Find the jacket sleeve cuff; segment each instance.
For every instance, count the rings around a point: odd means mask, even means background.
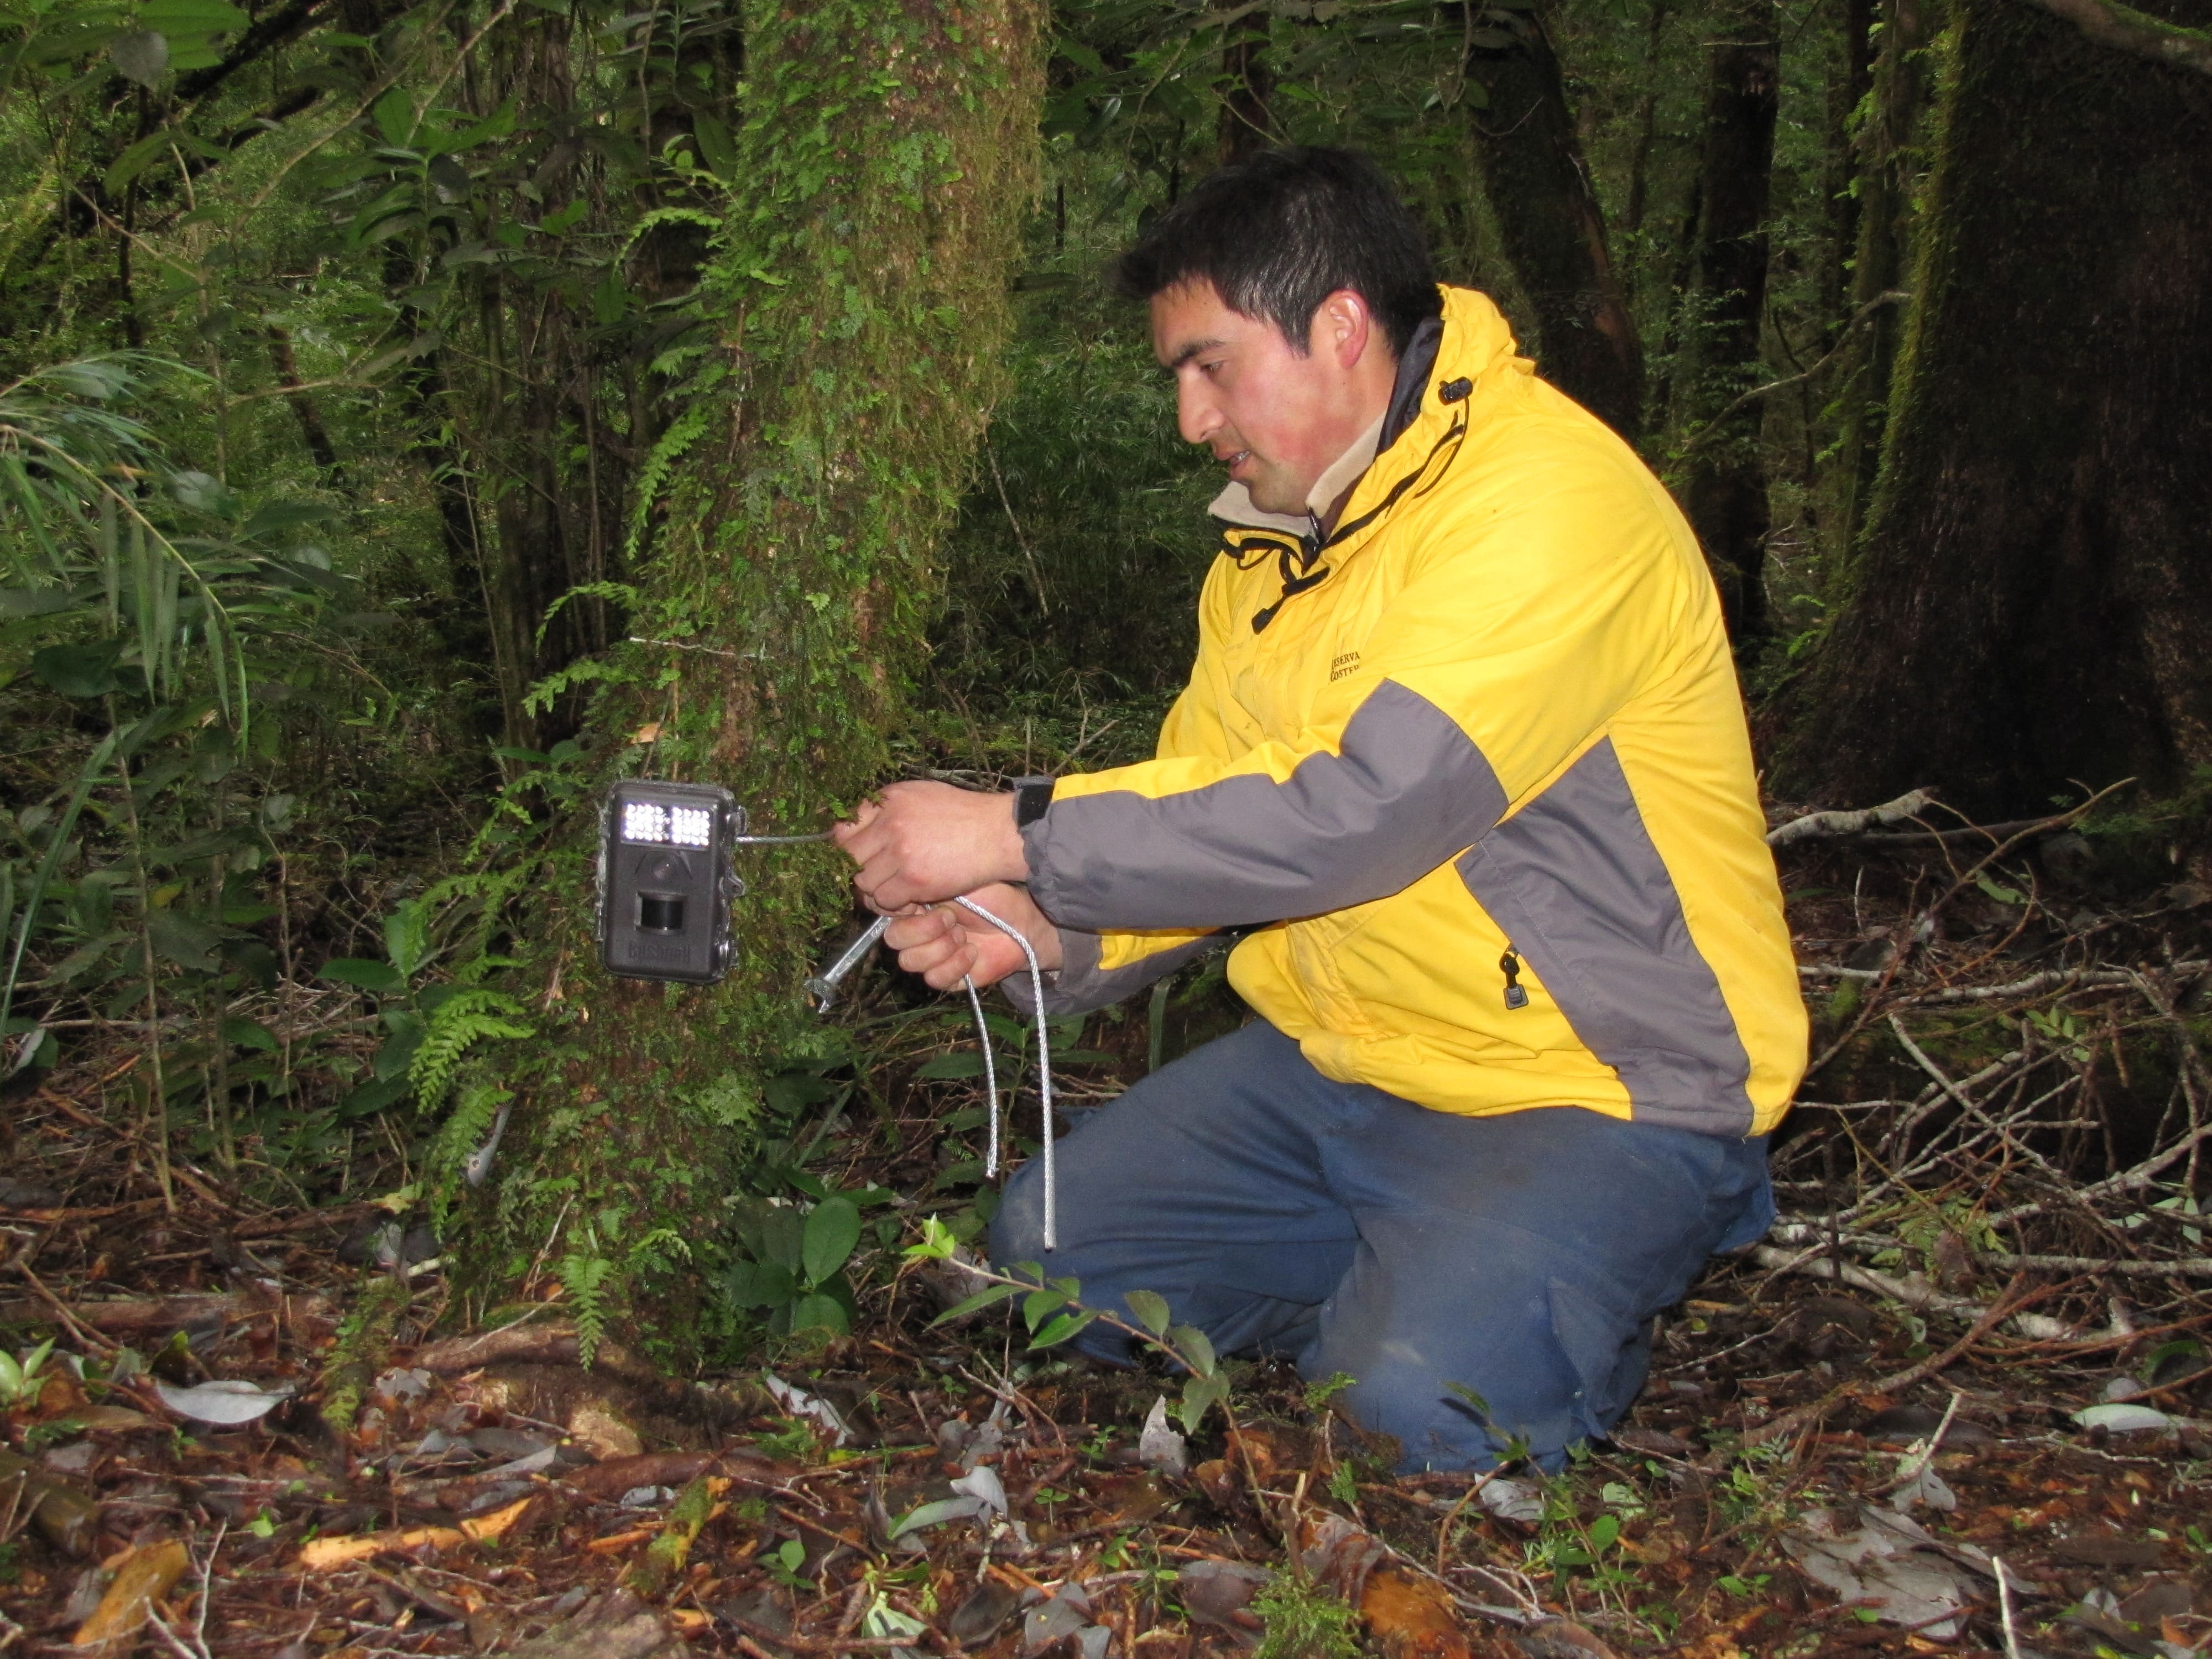
[[[1042,1011],[1048,1016],[1087,1013],[1123,1000],[1198,957],[1219,941],[1209,934],[1152,954],[1120,968],[1109,969],[1100,967],[1102,939],[1099,933],[1061,928],[1063,966],[1042,975],[1045,995]],[[1033,1017],[1037,1011],[1028,972],[1022,969],[1000,983],[1007,1000],[1024,1017]]]

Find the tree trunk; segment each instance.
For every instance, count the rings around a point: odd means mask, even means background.
[[[1248,13],[1231,27],[1223,49],[1224,94],[1218,120],[1219,159],[1226,165],[1266,149],[1273,142],[1270,104],[1273,73],[1264,55],[1268,39],[1270,13],[1264,7]]]
[[[637,642],[614,647],[585,735],[601,772],[717,781],[732,789],[763,830],[818,830],[894,769],[887,742],[921,654],[936,546],[957,506],[999,385],[1021,216],[1034,192],[1046,17],[1036,0],[913,0],[901,8],[836,0],[796,8],[751,0],[744,15],[749,99],[725,221],[702,285],[721,339],[693,374],[687,404],[641,472],[665,509],[635,565]],[[483,1283],[519,1276],[536,1252],[611,1265],[592,1269],[679,1346],[703,1339],[696,1315],[725,1242],[710,1224],[766,1135],[791,1127],[762,1085],[778,1059],[830,1052],[798,989],[817,941],[849,912],[848,870],[825,848],[744,852],[737,968],[719,988],[695,989],[616,980],[601,974],[591,933],[594,812],[578,810],[532,892],[530,1006],[540,1038],[496,1060],[517,1097],[495,1184],[469,1210]]]
[[[1826,204],[1828,235],[1820,276],[1818,305],[1825,345],[1832,347],[1848,315],[1857,239],[1860,193],[1854,186],[1852,125],[1872,81],[1871,45],[1874,0],[1841,0],[1837,60],[1831,68],[1825,118],[1823,189]]]
[[[1881,46],[1874,73],[1871,116],[1859,135],[1857,244],[1845,314],[1851,315],[1901,283],[1910,216],[1916,129],[1925,97],[1920,53],[1927,40],[1927,0],[1882,0]],[[1906,321],[1900,308],[1886,305],[1866,318],[1838,385],[1829,548],[1838,574],[1846,568],[1863,525],[1865,502],[1879,456],[1897,347]]]
[[[1756,401],[1725,414],[1759,373],[1768,270],[1767,213],[1779,83],[1778,17],[1773,0],[1744,0],[1715,21],[1717,39],[1709,52],[1690,319],[1684,332],[1690,377],[1682,403],[1692,442],[1684,469],[1683,505],[1718,581],[1731,638],[1740,653],[1753,650],[1766,634],[1765,539],[1770,526],[1765,471],[1759,444],[1764,405]]]
[[[1656,141],[1657,114],[1661,92],[1660,50],[1671,9],[1670,0],[1649,0],[1643,69],[1644,90],[1638,101],[1626,202],[1622,222],[1623,228],[1632,240],[1642,234],[1649,201],[1650,161]]]
[[[2162,789],[2212,758],[2212,81],[2092,44],[2070,25],[2015,0],[1964,0],[1920,233],[1914,283],[1919,298],[1901,354],[1880,478],[1845,609],[1825,647],[1792,769],[1832,799],[1874,800],[1925,783],[1958,806],[1999,817],[2042,809],[2073,780],[2097,786],[2133,775]],[[2160,0],[2160,15],[2201,28],[2212,20],[2208,0]]]
[[[1641,342],[1607,244],[1604,221],[1567,103],[1559,60],[1535,12],[1492,9],[1469,33],[1465,71],[1486,96],[1469,103],[1486,186],[1508,258],[1536,315],[1537,354],[1543,376],[1632,439],[1640,428],[1644,385]]]
[[[272,367],[279,385],[286,389],[287,400],[293,410],[307,449],[331,489],[343,489],[347,486],[344,473],[313,395],[302,387],[289,332],[276,324],[267,325]]]

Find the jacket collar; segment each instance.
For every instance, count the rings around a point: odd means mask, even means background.
[[[1374,465],[1419,417],[1446,337],[1455,296],[1476,301],[1497,315],[1487,299],[1470,290],[1443,289],[1446,317],[1423,319],[1398,361],[1391,397],[1384,414],[1363,432],[1316,482],[1310,491],[1304,514],[1277,514],[1256,507],[1243,482],[1230,482],[1209,506],[1209,514],[1231,526],[1273,531],[1303,539],[1314,534],[1327,510],[1356,486]]]

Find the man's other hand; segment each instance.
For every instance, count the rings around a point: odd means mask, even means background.
[[[994,883],[1023,881],[1029,874],[1023,845],[1013,819],[1013,794],[977,793],[933,781],[906,781],[885,787],[877,799],[862,802],[853,821],[835,826],[832,837],[860,866],[854,882],[864,900],[879,913],[895,913],[914,904],[939,902]]]
[[[896,920],[885,933],[884,942],[896,952],[901,968],[921,975],[934,990],[947,991],[957,987],[963,977],[971,977],[979,988],[989,986],[1026,967],[1019,945],[985,920],[955,904],[945,903]],[[1022,888],[993,883],[965,896],[1020,931],[1036,951],[1042,969],[1050,972],[1062,964],[1059,931]]]

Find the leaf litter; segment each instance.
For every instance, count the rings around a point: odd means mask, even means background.
[[[1561,1474],[1394,1475],[1394,1449],[1348,1425],[1285,1366],[1230,1362],[1227,1415],[1158,1368],[1098,1372],[1039,1351],[1005,1301],[944,1327],[920,1273],[878,1273],[850,1338],[778,1343],[772,1366],[671,1382],[609,1340],[587,1372],[557,1297],[516,1327],[455,1333],[434,1249],[359,1268],[339,1259],[345,1234],[382,1212],[260,1212],[187,1181],[173,1217],[134,1184],[132,1145],[99,1116],[93,1078],[61,1073],[18,1110],[21,1168],[0,1195],[24,1294],[0,1303],[0,1334],[19,1372],[47,1335],[57,1347],[0,1415],[0,1650],[307,1656],[511,1653],[549,1659],[711,1654],[1188,1659],[1279,1647],[1281,1659],[1676,1654],[1696,1659],[1916,1653],[2191,1656],[2212,1650],[2212,1318],[2192,1209],[2166,1200],[2207,1137],[2182,1002],[2202,993],[2203,942],[2182,939],[2150,970],[2060,957],[2015,965],[1963,927],[1883,956],[1882,979],[1821,977],[1864,945],[1863,893],[1796,917],[1810,982],[1860,988],[1825,1009],[1817,1042],[1832,1049],[1774,1160],[1785,1214],[1761,1246],[1715,1267],[1656,1328],[1650,1380],[1620,1431]],[[826,1124],[821,1143],[844,1184],[918,1191],[962,1084],[908,1080],[882,1126]],[[2177,1115],[2069,1177],[2094,1148],[2068,1125],[2100,1111],[2091,1030],[2172,1047]],[[374,1291],[402,1309],[338,1411],[340,1324]],[[158,1227],[167,1261],[118,1267],[101,1256],[117,1225]],[[1901,900],[1876,921],[1917,942],[1917,911]]]

